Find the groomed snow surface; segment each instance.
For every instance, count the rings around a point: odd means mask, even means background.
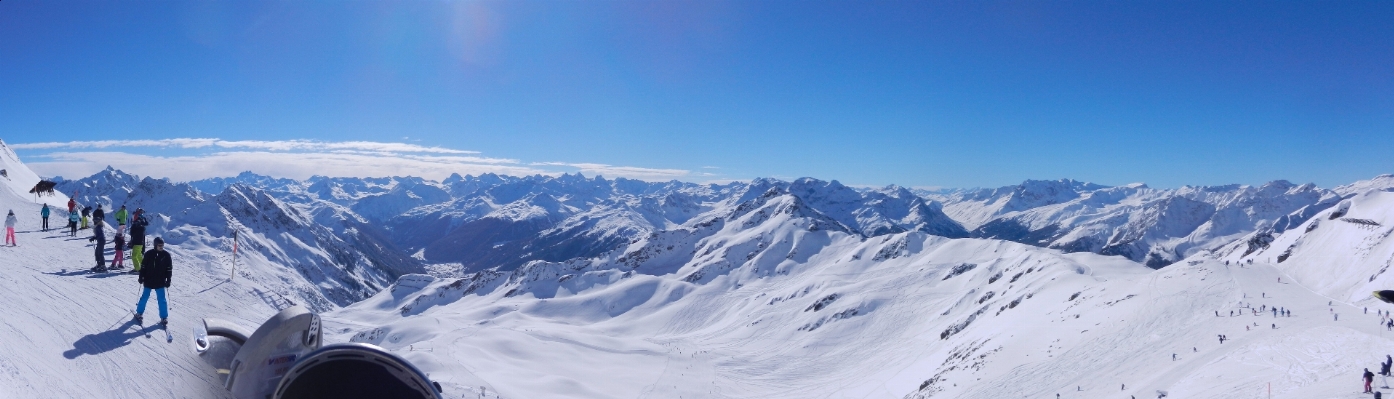
[[[408,275],[366,300],[325,313],[326,342],[373,342],[410,360],[443,385],[447,397],[561,398],[1018,398],[1156,398],[1267,398],[1325,398],[1361,398],[1360,373],[1394,352],[1394,332],[1387,331],[1376,311],[1394,308],[1367,298],[1371,287],[1388,287],[1394,193],[1375,191],[1350,198],[1351,203],[1313,217],[1319,225],[1289,229],[1264,249],[1245,253],[1243,245],[1195,255],[1157,271],[1121,257],[1059,251],[998,240],[945,238],[915,231],[867,238],[830,228],[789,195],[767,195],[726,214],[700,217],[601,257],[557,263],[533,262],[512,272],[451,273],[436,267],[436,276]],[[59,231],[39,232],[38,203],[11,190],[0,190],[0,211],[12,208],[19,217],[18,247],[0,247],[0,318],[6,345],[0,345],[0,397],[226,397],[220,377],[191,350],[190,332],[202,316],[219,317],[255,327],[289,302],[279,293],[288,284],[265,266],[250,265],[229,282],[231,262],[223,246],[194,243],[171,246],[175,269],[170,295],[172,344],[151,327],[158,318],[152,297],[144,328],[128,323],[140,290],[134,275],[85,273],[94,263],[88,229],[74,239]],[[1273,317],[1273,306],[1291,310],[1292,317]]]

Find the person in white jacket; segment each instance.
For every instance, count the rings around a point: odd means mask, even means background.
[[[6,232],[5,239],[5,243],[12,246],[16,246],[14,227],[17,221],[16,217],[12,209],[10,210],[5,221]]]

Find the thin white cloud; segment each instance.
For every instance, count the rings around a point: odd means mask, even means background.
[[[88,176],[109,165],[139,175],[169,178],[176,181],[186,181],[233,175],[243,170],[270,176],[304,179],[314,175],[345,177],[418,176],[440,181],[452,173],[471,174],[495,173],[511,175],[560,174],[552,171],[506,163],[485,163],[463,162],[459,159],[468,157],[412,157],[335,153],[297,153],[254,151],[238,151],[192,156],[156,156],[118,152],[58,152],[40,155],[47,160],[26,163],[40,175],[76,178]]]
[[[89,176],[109,165],[139,175],[169,178],[178,182],[231,175],[244,171],[278,177],[302,179],[315,175],[342,177],[418,176],[439,180],[453,174],[557,175],[576,171],[592,176],[621,177],[653,181],[716,176],[710,173],[694,174],[687,170],[634,167],[594,163],[545,162],[524,164],[516,159],[484,157],[477,152],[403,143],[360,141],[333,142],[310,140],[225,140],[213,138],[177,138],[154,140],[115,140],[30,143],[12,144],[11,148],[40,151],[28,165],[41,175],[74,178]],[[154,155],[123,152],[118,148],[142,148],[178,149]]]
[[[705,169],[720,169],[719,167],[713,166],[703,166],[700,168]]]
[[[593,176],[597,175],[615,177],[622,177],[654,181],[661,181],[677,179],[690,176],[691,172],[687,170],[677,169],[664,169],[623,166],[615,166],[606,164],[592,163],[537,162],[528,164],[534,166],[564,166],[578,169],[581,173]]]
[[[154,140],[114,140],[24,143],[10,145],[16,149],[96,149],[150,147],[195,149],[214,147],[230,149],[240,149],[274,151],[320,151],[347,150],[404,153],[475,154],[480,152],[436,147],[430,147],[413,144],[402,143],[360,141],[330,142],[314,140],[286,140],[268,141],[246,140],[232,141],[213,138],[175,138]]]
[[[215,139],[187,138],[178,138],[174,139],[144,140],[110,140],[88,141],[51,142],[10,144],[10,148],[19,149],[81,149],[96,148],[101,149],[115,147],[154,147],[203,148],[209,147],[221,140]]]

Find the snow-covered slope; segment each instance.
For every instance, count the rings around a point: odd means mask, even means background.
[[[988,190],[966,190],[928,196],[944,203],[945,213],[973,227],[972,236],[1002,239],[1076,252],[1091,252],[1108,255],[1120,255],[1156,268],[1165,266],[1187,256],[1223,245],[1256,231],[1281,231],[1304,221],[1316,212],[1335,204],[1341,198],[1337,193],[1308,184],[1296,185],[1280,179],[1257,187],[1241,185],[1206,187],[1184,187],[1172,190],[1153,189],[1141,184],[1108,187],[1068,180],[1054,181],[1028,181],[1020,185]]]
[[[712,209],[673,229],[650,234],[622,249],[593,258],[554,262],[535,261],[514,270],[487,270],[452,278],[409,276],[372,298],[329,314],[325,322],[334,339],[382,344],[423,366],[451,392],[488,393],[508,397],[881,397],[936,398],[1065,397],[1168,396],[1212,398],[1257,397],[1270,381],[1277,397],[1359,397],[1349,382],[1335,382],[1381,360],[1377,354],[1394,351],[1394,342],[1380,337],[1376,319],[1297,285],[1268,263],[1242,267],[1202,256],[1156,271],[1123,258],[1073,253],[991,239],[952,239],[914,231],[866,238],[793,195],[772,187],[760,195]],[[1269,316],[1269,305],[1292,309],[1294,317]],[[1338,322],[1322,311],[1330,307],[1349,315]]]
[[[1394,192],[1378,187],[1354,195],[1295,228],[1276,236],[1263,237],[1269,244],[1249,246],[1247,242],[1238,242],[1227,247],[1225,259],[1238,262],[1251,260],[1276,263],[1280,269],[1313,290],[1338,300],[1372,304],[1371,291],[1394,288],[1394,273],[1388,273],[1394,263],[1394,240],[1390,237],[1394,232]]]
[[[4,180],[4,188],[19,198],[28,198],[32,201],[40,204],[47,203],[51,207],[61,208],[63,212],[62,216],[66,217],[66,205],[69,193],[61,192],[56,192],[52,195],[41,195],[29,194],[41,178],[19,159],[18,155],[0,139],[0,170],[5,170],[5,176],[0,178]],[[57,217],[57,213],[50,217]]]
[[[101,204],[109,213],[115,208],[125,204],[130,212],[143,207],[149,214],[148,237],[160,236],[170,243],[222,253],[231,252],[234,230],[239,235],[241,262],[264,266],[260,274],[252,273],[258,268],[247,268],[241,271],[246,278],[262,279],[282,297],[315,310],[326,310],[352,303],[375,293],[400,275],[424,272],[420,263],[394,247],[377,227],[348,218],[317,218],[306,210],[319,208],[293,206],[259,189],[236,183],[215,196],[202,193],[186,183],[173,183],[165,179],[141,178],[109,168],[88,178],[61,181],[57,187],[64,192],[78,192],[76,199],[81,206]]]

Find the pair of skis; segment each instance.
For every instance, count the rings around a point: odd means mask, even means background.
[[[169,331],[167,323],[161,325],[159,329],[163,331],[165,335],[166,341],[168,343],[172,342],[173,338],[171,332]],[[152,338],[152,334],[147,330],[144,334],[146,338]],[[143,325],[143,320],[137,318],[137,325]]]

